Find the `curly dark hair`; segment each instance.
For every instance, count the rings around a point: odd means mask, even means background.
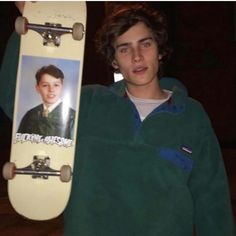
[[[61,79],[63,82],[64,76],[64,75],[62,71],[57,67],[53,65],[47,65],[49,66],[44,66],[37,71],[35,76],[37,84],[39,84],[41,78],[44,74],[48,74],[58,79]]]
[[[98,53],[100,53],[107,61],[110,66],[113,60],[114,60],[115,50],[113,45],[117,37],[118,37],[124,33],[130,28],[135,25],[139,22],[143,22],[145,25],[151,29],[153,33],[158,46],[159,52],[162,56],[161,64],[170,56],[171,50],[168,44],[167,21],[165,15],[159,11],[151,8],[145,3],[138,3],[134,4],[130,3],[131,4],[118,4],[108,16],[105,20],[102,26],[98,31],[96,35],[95,41],[95,45]]]

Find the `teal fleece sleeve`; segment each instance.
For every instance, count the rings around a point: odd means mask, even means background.
[[[12,119],[13,115],[14,101],[15,93],[16,81],[17,73],[18,61],[19,49],[20,39],[19,34],[18,36],[16,32],[13,32],[10,38],[6,47],[5,52],[2,63],[0,73],[0,106],[8,117]]]
[[[201,131],[200,129],[202,139],[198,141],[200,146],[198,156],[194,161],[195,163],[189,183],[190,189],[192,193],[194,203],[195,213],[194,219],[196,234],[198,236],[207,236],[211,235],[218,236],[231,236],[236,235],[235,232],[234,224],[229,191],[228,182],[219,144],[215,134],[211,126],[209,119],[205,117],[206,120],[205,125]]]

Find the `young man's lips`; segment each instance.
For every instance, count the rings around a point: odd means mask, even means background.
[[[146,71],[147,69],[147,67],[138,67],[134,69],[133,72],[134,73],[141,73]]]

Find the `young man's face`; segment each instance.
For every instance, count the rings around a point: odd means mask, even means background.
[[[123,34],[116,39],[114,43],[115,53],[115,59],[112,64],[115,69],[119,69],[127,83],[128,86],[144,86],[154,82],[152,81],[157,80],[157,73],[159,69],[159,60],[161,59],[161,55],[159,55],[158,48],[157,44],[151,31],[143,22],[139,22]]]
[[[36,85],[36,89],[41,96],[44,103],[48,106],[49,106],[57,102],[61,95],[62,91],[63,83],[61,79],[60,78],[56,78],[48,74],[43,74],[39,82],[40,83]]]

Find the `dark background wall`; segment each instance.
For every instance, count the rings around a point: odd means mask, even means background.
[[[169,22],[170,40],[173,46],[174,53],[165,70],[165,76],[172,76],[177,78],[185,84],[189,91],[189,95],[200,101],[209,115],[221,145],[230,185],[232,202],[236,213],[236,121],[236,84],[235,79],[236,73],[236,2],[205,2],[151,2],[148,4],[161,9],[168,15]],[[102,21],[102,19],[105,14],[105,2],[87,2],[88,11],[87,28],[83,84],[99,83],[106,85],[112,82],[113,78],[108,68],[95,52],[93,42],[95,33]],[[0,62],[1,62],[6,43],[11,33],[14,29],[14,22],[16,17],[19,13],[15,7],[13,2],[0,2],[0,24],[1,28],[0,47]],[[3,161],[8,159],[10,146],[11,128],[11,123],[0,109],[0,141],[1,157],[4,156],[0,161],[1,166]]]

